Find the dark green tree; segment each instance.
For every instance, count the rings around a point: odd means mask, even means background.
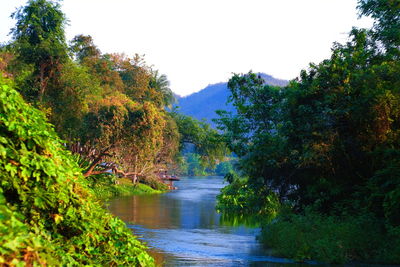
[[[19,8],[16,12],[12,14],[12,17],[17,20],[16,26],[11,30],[13,41],[12,45],[19,61],[33,66],[32,76],[33,84],[30,92],[25,94],[41,102],[51,79],[55,77],[61,66],[68,58],[64,29],[66,22],[65,16],[61,10],[59,3],[45,0],[29,0],[26,6]]]
[[[371,16],[374,20],[374,28],[373,26],[374,37],[378,40],[383,42],[384,46],[392,53],[396,53],[399,57],[400,39],[400,2],[396,0],[358,0],[358,6],[361,15]]]
[[[285,88],[272,87],[264,84],[255,74],[235,75],[228,84],[232,94],[231,99],[238,112],[234,116],[221,112],[220,127],[224,132],[230,148],[241,157],[239,165],[244,173],[250,177],[249,182],[259,188],[261,192],[271,190],[278,193],[282,201],[289,200],[300,209],[311,204],[322,212],[333,212],[337,209],[359,209],[363,206],[369,206],[377,216],[389,218],[399,224],[400,218],[395,211],[399,182],[394,174],[398,164],[394,157],[399,150],[399,113],[400,99],[399,60],[376,52],[380,49],[374,39],[365,30],[352,30],[349,42],[344,45],[335,44],[331,58],[302,72],[299,79],[293,81]],[[359,196],[373,195],[371,182],[380,193],[373,201]],[[384,181],[390,181],[391,187],[385,186]],[[387,193],[393,198],[381,197]],[[386,176],[382,180],[383,172]]]
[[[93,38],[89,35],[76,35],[72,40],[70,44],[70,50],[78,61],[81,62],[86,58],[95,57],[95,58],[99,58],[101,54],[100,50],[96,47],[93,41]]]

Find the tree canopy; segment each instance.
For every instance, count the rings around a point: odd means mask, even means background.
[[[391,25],[383,16],[395,17],[399,15],[398,10],[390,8],[381,1],[359,1],[363,13],[378,16],[373,33],[367,30],[353,29],[346,44],[334,44],[331,57],[318,64],[311,64],[308,70],[303,70],[298,78],[285,87],[268,86],[254,73],[232,76],[228,85],[231,92],[230,100],[237,109],[236,115],[220,111],[219,124],[232,151],[241,157],[239,164],[242,174],[249,177],[249,184],[258,189],[260,193],[271,192],[278,195],[281,202],[290,204],[299,211],[311,206],[320,212],[327,214],[367,211],[395,226],[400,226],[400,216],[398,209],[400,186],[399,180],[400,124],[400,62],[397,54],[390,50],[396,46],[396,39],[383,39]],[[381,42],[385,42],[387,50],[382,50]],[[391,9],[385,13],[381,8]],[[375,38],[381,34],[381,39]]]
[[[17,88],[27,100],[44,111],[58,133],[74,153],[79,153],[86,167],[86,175],[116,170],[120,175],[150,176],[159,168],[165,169],[167,165],[176,163],[183,138],[187,141],[191,133],[193,142],[201,153],[204,163],[214,165],[222,156],[222,143],[218,144],[217,133],[209,128],[206,124],[185,119],[192,122],[186,127],[195,127],[199,132],[180,127],[181,118],[167,111],[165,107],[171,107],[174,100],[167,76],[147,65],[144,58],[136,53],[132,58],[120,53],[104,54],[98,49],[90,35],[77,35],[67,45],[64,30],[67,20],[57,1],[37,0],[29,0],[27,5],[18,9],[12,16],[18,21],[12,32],[13,40],[0,51],[1,68],[8,76],[13,78]]]

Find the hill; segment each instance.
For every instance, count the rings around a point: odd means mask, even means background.
[[[200,91],[185,97],[177,97],[179,112],[186,115],[191,116],[199,120],[205,119],[209,123],[214,126],[212,119],[217,118],[215,111],[218,110],[234,111],[234,108],[231,103],[227,103],[228,98],[230,94],[229,90],[227,86],[227,81],[222,83],[212,84],[208,86]],[[277,86],[283,86],[287,85],[288,81],[275,78],[267,74],[263,73],[258,73],[264,80],[266,84]]]

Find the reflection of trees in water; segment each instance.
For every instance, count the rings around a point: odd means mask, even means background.
[[[209,263],[210,258],[214,260],[222,260],[221,265],[229,266],[237,262],[246,262],[246,265],[254,261],[260,261],[261,265],[254,264],[250,266],[284,266],[280,264],[271,263],[267,261],[269,255],[256,240],[256,236],[259,231],[258,226],[260,219],[243,215],[219,214],[215,212],[215,196],[219,193],[219,189],[222,185],[222,179],[205,178],[198,178],[183,179],[176,185],[181,189],[173,192],[157,195],[147,195],[128,197],[112,200],[109,204],[109,210],[129,224],[137,225],[134,231],[151,245],[155,246],[159,249],[150,249],[151,254],[161,266],[164,262],[168,266],[187,266],[188,261],[193,261],[193,265],[200,266],[216,266]],[[204,252],[207,256],[203,257]]]
[[[221,214],[220,221],[220,225],[233,227],[244,226],[251,228],[257,228],[270,222],[275,218],[273,216],[269,217],[265,215],[254,215],[237,213],[231,212],[233,213],[225,212]]]
[[[162,195],[142,195],[116,199],[110,202],[109,209],[112,213],[119,217],[127,223],[139,225],[152,229],[165,228],[175,228],[180,220],[181,212],[180,213],[181,205],[180,200],[167,199]]]
[[[194,228],[200,228],[209,229],[219,225],[219,215],[215,211],[215,197],[208,196],[204,198],[200,196],[198,198],[193,196],[200,191],[210,191],[207,189],[199,188],[198,191],[187,190],[188,192],[183,191],[170,194],[152,195],[144,195],[120,198],[110,201],[109,206],[109,210],[114,214],[122,219],[126,222],[131,224],[140,225],[150,229],[169,228],[183,228],[187,229]],[[191,197],[188,198],[189,191]]]

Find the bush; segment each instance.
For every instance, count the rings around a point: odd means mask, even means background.
[[[168,185],[165,184],[158,179],[158,177],[154,176],[148,176],[144,178],[142,178],[141,177],[140,182],[146,185],[147,185],[155,190],[160,191],[167,191],[168,189]]]
[[[0,75],[0,221],[0,265],[50,265],[79,265],[108,266],[126,265],[147,266],[154,265],[152,258],[144,251],[145,247],[136,239],[122,221],[106,212],[94,198],[80,170],[55,133],[51,125],[47,123],[44,114],[25,103],[20,95],[2,80]]]
[[[237,213],[241,214],[264,215],[270,217],[275,217],[280,208],[278,197],[274,193],[251,186],[247,181],[247,179],[243,179],[234,173],[227,173],[225,178],[230,184],[221,189],[221,193],[217,197],[217,203],[216,207],[217,211],[222,212]]]

